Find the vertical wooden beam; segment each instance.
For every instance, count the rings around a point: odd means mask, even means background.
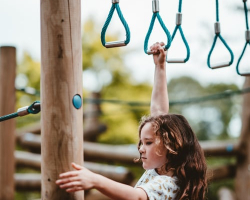
[[[15,165],[14,161],[15,139],[15,119],[11,119],[0,123],[0,200],[14,200],[14,175]],[[15,87],[16,65],[16,50],[14,47],[10,47],[4,46],[6,47],[0,47],[0,116],[10,114],[15,112]]]
[[[249,191],[250,185],[250,93],[247,93],[243,95],[242,113],[242,127],[241,132],[239,149],[240,153],[238,156],[237,168],[235,184],[235,190],[237,198],[237,200],[249,200],[250,198],[250,189]],[[250,77],[246,77],[245,81],[244,88],[249,88],[250,86]]]
[[[81,165],[83,164],[83,115],[82,106],[77,108],[82,102],[81,98],[75,107],[73,104],[73,97],[82,97],[82,65],[81,20],[81,0],[41,0],[41,92],[41,127],[42,143],[41,147],[42,161],[41,169],[42,173],[42,200],[81,200],[85,197],[82,191],[70,194],[59,188],[55,183],[60,173],[72,170],[71,162],[75,162]]]

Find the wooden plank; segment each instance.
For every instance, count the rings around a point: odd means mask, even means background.
[[[94,172],[102,175],[116,181],[127,184],[131,184],[131,183],[134,179],[133,175],[132,174],[127,168],[119,166],[114,166],[105,164],[101,164],[88,162],[84,162],[84,166],[90,170]],[[16,166],[19,167],[27,167],[38,170],[40,171],[41,167],[41,155],[22,151],[15,151],[15,156]]]
[[[23,174],[17,173],[19,174],[14,174],[15,185],[15,189],[18,191],[41,191],[41,174],[37,174],[31,173],[33,174],[25,173],[21,173]]]
[[[235,177],[236,173],[236,165],[224,165],[220,166],[211,168],[208,169],[207,173],[208,181],[210,182],[219,181],[224,179],[231,178]]]
[[[137,149],[136,145],[111,145],[101,144],[90,142],[84,142],[84,156],[86,160],[93,161],[115,161],[134,164],[134,158],[139,158],[139,153]],[[33,152],[39,152],[41,147],[41,137],[38,135],[30,133],[28,133],[22,136],[21,136],[19,140],[22,147],[30,149]]]
[[[40,134],[41,132],[41,126],[40,122],[38,122],[33,124],[20,128],[16,129],[15,135],[17,143],[18,141],[19,143],[19,139],[24,135],[27,133],[29,133]]]
[[[129,145],[112,145],[104,144],[89,142],[84,142],[84,155],[86,160],[91,161],[116,161],[120,162],[133,164],[135,158],[139,158],[139,154],[137,148],[137,146],[133,144]],[[204,151],[205,155],[210,157],[213,156],[233,156],[237,155],[238,149],[238,141],[209,141],[203,142],[203,140],[200,144]],[[20,137],[20,145],[29,149],[35,152],[40,152],[41,140],[40,136],[30,133],[28,133]]]
[[[82,97],[82,54],[81,31],[81,0],[75,0],[71,1],[65,0],[42,0],[41,3],[41,108],[41,136],[41,147],[42,163],[41,167],[42,177],[42,199],[51,200],[80,200],[84,199],[83,192],[68,193],[64,190],[60,190],[55,183],[55,181],[60,173],[71,170],[71,162],[83,164],[83,127],[82,118],[83,116],[82,105],[78,110],[73,104],[74,97]],[[83,102],[80,98],[79,102]]]
[[[14,181],[13,177],[14,171],[14,158],[13,154],[15,147],[15,119],[11,119],[6,121],[0,122],[0,199],[9,200],[14,200]],[[16,49],[13,47],[9,47],[5,46],[0,48],[0,116],[11,114],[15,112],[15,87],[16,65]]]
[[[206,157],[215,156],[236,156],[238,152],[239,142],[236,140],[232,140],[218,141],[210,140],[208,141],[200,141],[200,144],[202,148],[204,151]]]
[[[107,130],[107,126],[105,124],[101,123],[98,121],[92,121],[91,123],[92,125],[90,126],[89,124],[87,127],[85,122],[84,133],[84,140],[91,141],[89,140],[93,140],[94,141],[98,135],[99,135]],[[16,130],[16,134],[15,132],[17,142],[19,142],[19,141],[22,137],[24,135],[27,133],[41,134],[41,125],[39,121],[39,123],[35,123],[26,127],[23,127]]]

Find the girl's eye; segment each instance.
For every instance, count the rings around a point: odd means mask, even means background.
[[[146,142],[146,145],[151,145],[153,143],[151,142]]]

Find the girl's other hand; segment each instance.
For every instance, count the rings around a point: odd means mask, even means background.
[[[77,191],[90,189],[94,187],[94,182],[93,184],[94,178],[94,173],[83,167],[74,163],[72,163],[72,167],[77,170],[75,171],[70,171],[59,175],[59,179],[56,182],[57,186],[58,184],[60,188],[65,189],[66,189],[67,192],[75,192]]]

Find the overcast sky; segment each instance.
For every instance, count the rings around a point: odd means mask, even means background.
[[[229,67],[213,70],[207,68],[207,57],[213,41],[214,33],[214,22],[216,21],[215,8],[215,1],[207,0],[190,0],[188,1],[183,1],[182,8],[183,17],[182,24],[182,28],[190,47],[191,53],[190,60],[184,64],[168,64],[167,69],[167,75],[169,80],[174,77],[185,75],[189,75],[198,79],[202,84],[224,82],[235,83],[240,86],[244,83],[244,78],[236,74],[236,64],[245,43],[245,32],[246,29],[244,11],[236,8],[243,7],[242,1],[230,0],[223,0],[219,1],[219,9],[221,28],[221,34],[231,48],[235,55],[234,63]],[[0,46],[9,45],[17,47],[18,59],[20,59],[24,51],[29,52],[35,60],[40,61],[40,0],[0,0]],[[152,73],[154,69],[153,64],[152,57],[145,54],[143,50],[144,41],[150,22],[152,15],[152,11],[151,0],[120,0],[119,4],[124,17],[128,24],[131,34],[131,40],[128,46],[121,48],[127,48],[127,50],[137,49],[137,51],[132,53],[125,58],[128,66],[133,72],[133,76],[140,81],[147,80],[152,81],[153,78]],[[82,25],[88,17],[94,17],[96,21],[100,26],[100,31],[108,15],[111,5],[111,0],[81,0],[82,14]],[[165,24],[172,34],[175,26],[175,19],[178,8],[179,0],[159,0],[160,4],[160,14]],[[219,63],[229,61],[230,57],[228,51],[218,41],[212,56],[211,63]],[[169,57],[176,57],[183,58],[186,56],[184,46],[178,32],[168,54]],[[125,40],[125,31],[116,13],[115,13],[106,33],[116,32],[120,32],[120,40]],[[166,37],[157,20],[149,41],[149,45],[157,41],[166,41]],[[242,61],[242,67],[247,63],[250,72],[250,47],[248,47],[245,55]]]

